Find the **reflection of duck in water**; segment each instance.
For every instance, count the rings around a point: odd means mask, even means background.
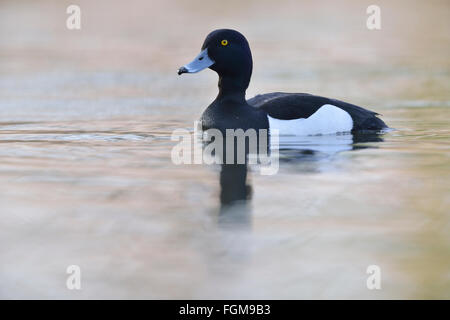
[[[234,227],[239,226],[246,227],[250,226],[251,221],[250,212],[250,205],[247,201],[251,199],[252,190],[251,187],[247,182],[247,177],[248,169],[246,164],[224,164],[221,165],[220,180],[220,201],[219,224],[225,227],[229,225]]]
[[[317,161],[322,159],[326,159],[341,152],[348,151],[370,148],[375,148],[375,145],[368,145],[364,143],[377,142],[382,142],[382,133],[376,132],[364,132],[360,133],[331,135],[303,136],[286,136],[280,137],[279,146],[280,162],[293,162],[303,160],[308,160]]]
[[[380,133],[363,133],[359,134],[354,134],[302,137],[285,137],[281,139],[280,147],[280,161],[286,163],[295,164],[303,171],[311,173],[321,171],[328,161],[321,161],[334,158],[332,157],[340,152],[357,150],[367,148],[376,148],[376,146],[364,144],[374,142],[382,142],[383,140]],[[220,174],[220,198],[219,225],[222,227],[234,227],[249,228],[251,224],[251,207],[249,201],[252,197],[252,188],[248,180],[249,172],[248,164],[222,164]],[[298,166],[299,164],[310,164],[306,166]]]

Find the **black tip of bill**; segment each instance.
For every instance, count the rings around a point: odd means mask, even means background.
[[[178,69],[178,75],[180,75],[184,73],[188,73],[188,70],[184,67],[182,67]]]

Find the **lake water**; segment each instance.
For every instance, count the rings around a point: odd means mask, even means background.
[[[0,298],[270,298],[274,299],[335,298],[450,298],[450,119],[450,7],[448,1],[378,1],[382,14],[382,30],[370,31],[365,27],[367,5],[359,1],[287,2],[251,1],[204,2],[200,1],[136,1],[118,2],[77,0],[82,10],[82,30],[72,32],[65,27],[67,1],[0,1]],[[341,99],[379,112],[392,130],[366,142],[348,136],[320,140],[301,137],[291,142],[301,149],[322,148],[319,153],[283,150],[277,175],[264,176],[253,170],[247,171],[248,201],[229,211],[220,202],[222,189],[234,190],[234,179],[221,179],[219,167],[200,165],[174,165],[171,159],[173,129],[190,129],[216,94],[217,76],[211,71],[178,77],[175,70],[196,56],[207,33],[222,26],[238,29],[249,39],[255,64],[248,96],[272,91],[307,92]],[[66,289],[67,266],[79,265],[82,272],[82,291]],[[366,268],[374,264],[381,268],[381,290],[368,290]],[[245,186],[242,181],[236,181],[236,188]]]

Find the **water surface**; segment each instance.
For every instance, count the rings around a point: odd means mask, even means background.
[[[193,2],[135,1],[122,3],[80,1],[84,19],[81,31],[68,31],[64,26],[66,4],[62,1],[1,1],[0,18],[0,298],[314,298],[449,298],[450,281],[449,196],[450,187],[449,142],[450,73],[449,8],[447,1],[380,3],[383,16],[382,30],[374,32],[365,29],[365,5],[358,1],[286,2],[278,6],[265,1],[214,3]],[[176,69],[196,56],[206,33],[217,27],[236,27],[248,36],[255,60],[254,76],[247,96],[271,91],[308,92],[337,98],[375,109],[394,130],[373,139],[356,139],[352,136],[299,138],[290,142],[298,149],[282,151],[279,173],[271,176],[229,167],[221,181],[220,166],[174,165],[169,157],[175,142],[170,139],[173,129],[190,129],[216,93],[216,76],[210,71],[178,78]],[[75,264],[82,268],[82,291],[66,290],[66,267]],[[367,290],[367,266],[376,264],[382,269],[382,290]],[[229,207],[225,201],[230,197],[243,197],[237,206]]]

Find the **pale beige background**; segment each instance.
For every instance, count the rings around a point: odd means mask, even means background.
[[[0,1],[0,298],[342,298],[449,298],[449,209],[450,5],[448,1],[376,1],[382,11],[382,30],[369,32],[366,27],[366,9],[373,1],[63,1]],[[379,111],[389,125],[399,130],[386,134],[382,143],[367,144],[376,148],[341,153],[320,160],[285,164],[275,176],[250,175],[254,189],[250,230],[223,229],[217,226],[218,194],[218,171],[202,166],[174,166],[170,160],[170,133],[177,128],[190,128],[215,95],[217,77],[212,71],[178,77],[175,70],[196,56],[208,31],[224,27],[237,29],[246,35],[253,51],[254,72],[248,95],[273,91],[308,92],[342,99]],[[74,2],[82,8],[82,31],[70,31],[65,27],[66,7]],[[82,267],[82,291],[67,291],[65,268],[73,263]],[[366,266],[376,264],[382,268],[382,291],[369,291],[366,287]]]

